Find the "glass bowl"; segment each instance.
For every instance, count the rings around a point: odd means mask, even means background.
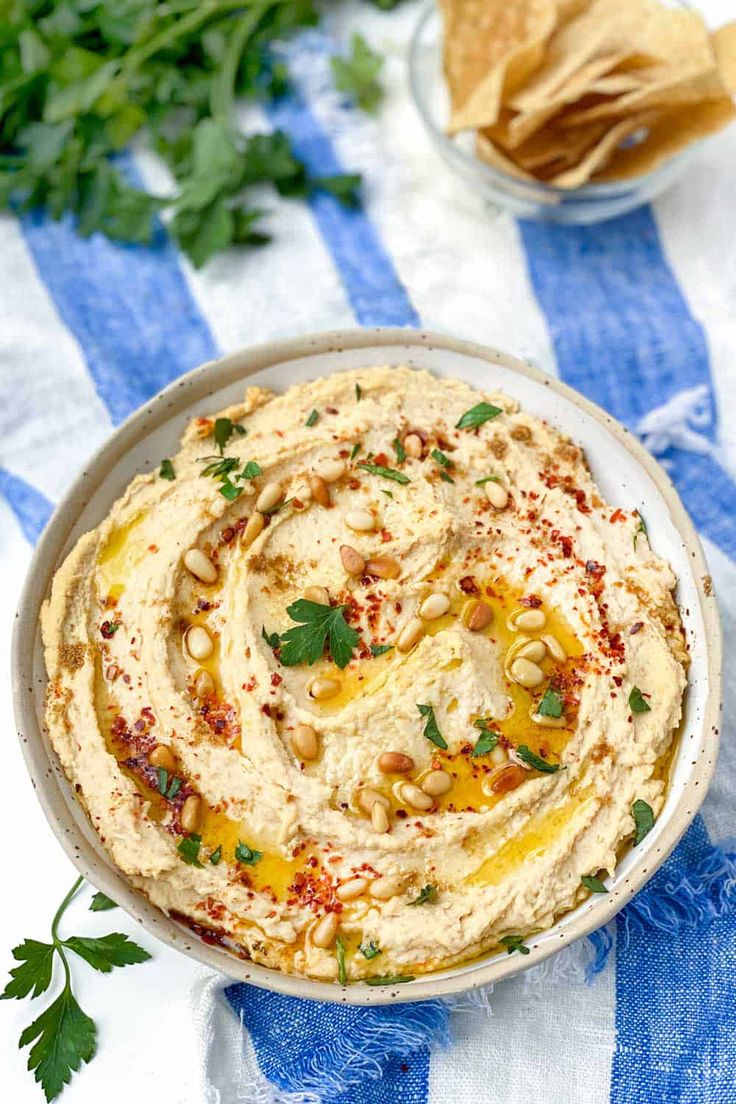
[[[409,82],[414,103],[434,145],[445,162],[495,209],[503,208],[519,217],[562,224],[591,224],[623,214],[654,199],[676,181],[691,162],[698,143],[694,143],[655,170],[636,179],[613,183],[585,184],[573,190],[559,188],[542,182],[519,179],[490,166],[478,159],[474,152],[475,132],[466,132],[450,138],[445,131],[449,116],[449,97],[442,69],[442,25],[436,6],[433,2],[422,13],[410,44],[409,57]],[[673,3],[672,7],[689,7],[682,3]]]

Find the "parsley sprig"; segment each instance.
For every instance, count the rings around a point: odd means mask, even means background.
[[[296,666],[305,663],[311,665],[321,658],[326,651],[338,667],[342,669],[350,662],[353,650],[359,643],[359,633],[345,621],[344,614],[348,607],[344,605],[330,606],[299,599],[287,608],[287,614],[298,624],[288,629],[279,636],[280,660],[284,666]]]
[[[50,943],[27,939],[13,949],[13,956],[19,964],[10,971],[11,977],[0,999],[33,999],[46,992],[52,984],[55,960],[60,960],[63,971],[63,988],[54,1001],[21,1033],[19,1047],[31,1045],[28,1066],[41,1086],[48,1102],[54,1100],[84,1063],[90,1062],[96,1054],[97,1030],[94,1020],[84,1013],[74,995],[69,952],[73,952],[98,972],[110,973],[113,969],[146,961],[152,956],[123,933],[115,932],[101,937],[75,936],[64,938],[59,935],[60,920],[85,879],[79,877],[65,897],[53,918]],[[93,912],[116,906],[104,894],[96,894],[90,907]]]
[[[368,113],[375,112],[384,94],[378,81],[378,77],[384,65],[384,59],[369,47],[364,38],[358,34],[352,36],[350,53],[345,56],[339,56],[331,58],[331,64],[335,86],[337,90],[348,94],[360,108]]]

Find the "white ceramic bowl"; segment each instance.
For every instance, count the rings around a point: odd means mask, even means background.
[[[12,655],[15,711],[25,758],[46,816],[72,862],[94,885],[112,897],[154,936],[225,975],[288,994],[351,1004],[376,1004],[441,996],[488,984],[525,969],[610,920],[659,867],[690,823],[705,795],[716,758],[720,683],[720,633],[718,615],[698,537],[666,474],[636,440],[612,418],[565,385],[510,356],[471,344],[424,332],[382,329],[327,333],[259,346],[201,366],[172,384],[121,425],[91,460],[58,506],[36,549],[17,613]],[[500,388],[519,400],[530,414],[547,419],[583,446],[601,491],[613,506],[642,507],[655,550],[671,562],[679,580],[678,595],[692,658],[682,729],[665,806],[651,834],[619,862],[609,895],[594,895],[542,934],[528,938],[529,956],[496,954],[395,987],[340,986],[284,974],[240,959],[197,939],[192,932],[151,905],[114,866],[77,801],[50,745],[42,719],[46,678],[38,621],[40,605],[49,592],[52,576],[81,533],[97,526],[137,472],[155,470],[163,456],[172,454],[190,417],[211,413],[239,400],[246,385],[257,383],[281,391],[291,384],[344,369],[383,364],[421,366],[441,376],[458,377],[484,390]]]

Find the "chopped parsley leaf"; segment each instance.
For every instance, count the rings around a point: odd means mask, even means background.
[[[499,415],[503,412],[500,408],[485,402],[481,402],[464,413],[456,425],[458,429],[476,428]]]
[[[421,716],[426,719],[423,735],[431,742],[441,749],[447,750],[448,746],[444,738],[441,734],[437,723],[433,707],[428,704],[417,704],[417,708]]]
[[[239,841],[234,852],[234,856],[237,862],[247,865],[252,866],[258,863],[263,856],[262,852],[251,849],[244,841]]]
[[[634,818],[636,828],[634,839],[634,846],[639,844],[653,828],[655,820],[653,811],[649,805],[641,799],[637,799],[632,806],[632,814]]]
[[[376,657],[384,654],[394,649],[394,645],[384,644],[375,644],[371,643],[369,647],[371,652],[372,656]]]
[[[359,949],[366,960],[370,960],[376,957],[382,953],[380,947],[372,940],[368,940],[368,941],[360,944]]]
[[[537,711],[540,716],[555,718],[556,719],[562,717],[563,711],[563,702],[560,694],[550,687],[547,687],[540,703]]]
[[[389,467],[364,461],[360,463],[356,466],[371,474],[395,481],[400,484],[407,484],[412,481],[403,473]]]
[[[520,759],[528,765],[543,773],[554,773],[560,770],[561,768],[559,763],[555,764],[549,762],[537,755],[526,745],[521,745],[516,748],[516,752]]]
[[[174,480],[176,477],[174,468],[171,460],[167,458],[162,460],[159,471],[160,478],[170,481]]]
[[[597,877],[592,875],[581,876],[581,881],[582,885],[593,893],[607,894],[609,891],[605,884]]]
[[[400,439],[397,436],[392,442],[392,446],[396,453],[398,463],[403,463],[406,459],[406,451]]]
[[[195,833],[193,833],[181,840],[177,847],[177,851],[180,857],[186,864],[201,868],[204,866],[199,859],[199,855],[201,846],[201,836]]]
[[[644,697],[642,691],[635,685],[631,690],[628,701],[629,707],[634,714],[640,714],[648,712],[652,709]]]
[[[336,936],[336,954],[338,969],[338,978],[339,984],[343,986],[347,985],[346,956],[346,948],[344,940],[340,936]]]
[[[510,954],[516,951],[525,955],[530,953],[529,948],[524,944],[523,937],[519,935],[510,935],[502,937],[499,942],[507,947],[507,953]]]
[[[313,427],[317,423],[319,416],[317,409],[312,409],[305,423],[306,427]]]
[[[437,887],[432,884],[426,884],[421,890],[418,896],[413,900],[408,903],[409,907],[419,906],[428,903],[432,903],[436,901],[438,893]]]
[[[218,845],[218,847],[213,851],[211,853],[209,857],[209,862],[213,865],[218,865],[221,860],[222,854],[222,845]]]

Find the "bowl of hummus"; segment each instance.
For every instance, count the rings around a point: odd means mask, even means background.
[[[204,365],[171,386],[117,430],[73,486],[39,544],[21,602],[14,649],[16,707],[25,755],[50,822],[76,866],[159,938],[234,978],[303,996],[353,1003],[411,1000],[477,987],[524,968],[611,919],[662,862],[689,823],[704,795],[716,755],[719,645],[717,612],[698,539],[666,475],[620,425],[570,389],[513,357],[433,334],[381,330],[329,334],[263,346]]]

